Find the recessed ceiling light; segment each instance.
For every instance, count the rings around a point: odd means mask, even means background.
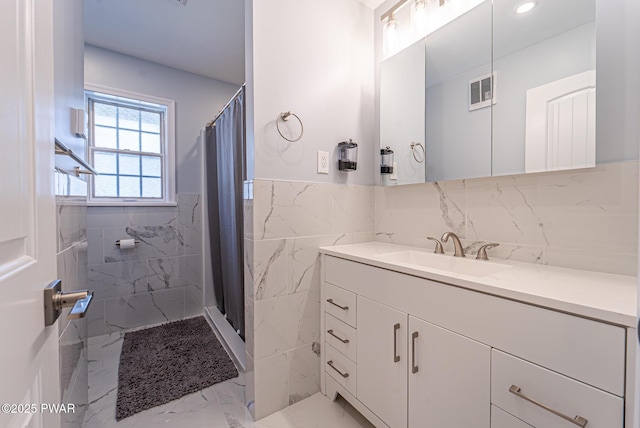
[[[515,13],[518,14],[522,14],[526,13],[530,11],[537,6],[537,1],[533,0],[529,1],[527,1],[521,4],[515,9]]]

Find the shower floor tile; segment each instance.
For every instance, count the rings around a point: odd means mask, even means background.
[[[254,422],[245,405],[244,397],[245,391],[244,374],[168,403],[136,414],[119,422],[115,421],[118,367],[124,332],[120,332],[89,338],[88,354],[89,362],[89,403],[85,416],[83,428],[146,428],[154,426],[189,428],[291,428],[342,427],[346,428],[373,427],[363,417],[353,410],[342,400],[332,402],[320,393],[299,402],[258,422]]]

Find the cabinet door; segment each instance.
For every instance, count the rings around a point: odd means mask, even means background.
[[[533,426],[526,423],[499,408],[495,406],[491,406],[491,428],[534,428]]]
[[[398,311],[358,295],[357,300],[357,353],[358,357],[357,372],[357,398],[388,425],[395,428],[407,427],[407,314]]]
[[[490,378],[491,358],[490,347],[418,319],[410,316],[409,321],[409,427],[444,428],[458,428],[463,427],[490,428]]]

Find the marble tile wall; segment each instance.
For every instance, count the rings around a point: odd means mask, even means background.
[[[86,182],[64,173],[56,172],[54,176],[56,187],[57,259],[57,277],[62,280],[62,291],[69,291],[88,288],[87,281],[86,194]],[[61,403],[75,403],[76,413],[61,414],[61,424],[62,428],[81,427],[88,403],[88,395],[87,324],[86,319],[67,320],[69,309],[64,309],[58,321],[59,337],[59,362]]]
[[[374,237],[374,187],[282,181],[256,180],[246,185],[245,214],[245,309],[247,364],[247,401],[256,421],[319,391],[321,367],[318,344],[320,340],[320,272],[318,248],[322,246],[371,241]]]
[[[177,207],[89,207],[87,218],[88,258],[88,274],[89,288],[95,292],[92,310],[88,317],[88,330],[91,337],[122,330],[176,320],[201,314],[203,309],[202,268],[202,207],[200,194],[177,194]],[[117,240],[130,238],[140,241],[134,249],[121,249],[116,244]]]
[[[395,187],[376,187],[375,204],[375,224],[376,240],[386,242],[432,248],[433,243],[427,240],[427,235],[439,238],[446,231],[453,231],[458,234],[470,253],[475,253],[481,243],[496,242],[501,244],[488,255],[498,258],[627,275],[637,275],[638,219],[638,162],[604,164],[590,169],[421,184]],[[452,243],[447,243],[444,250],[452,251]]]

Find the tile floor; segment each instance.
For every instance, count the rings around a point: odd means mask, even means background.
[[[254,422],[244,403],[245,384],[243,374],[236,378],[217,384],[198,392],[158,407],[134,415],[119,422],[115,421],[115,408],[117,389],[117,375],[123,332],[89,338],[88,356],[89,360],[89,403],[83,426],[87,428],[146,428],[154,426],[161,426],[187,428],[309,428],[342,427],[347,428],[374,427],[342,399],[332,402],[320,393],[314,395],[258,422]]]

